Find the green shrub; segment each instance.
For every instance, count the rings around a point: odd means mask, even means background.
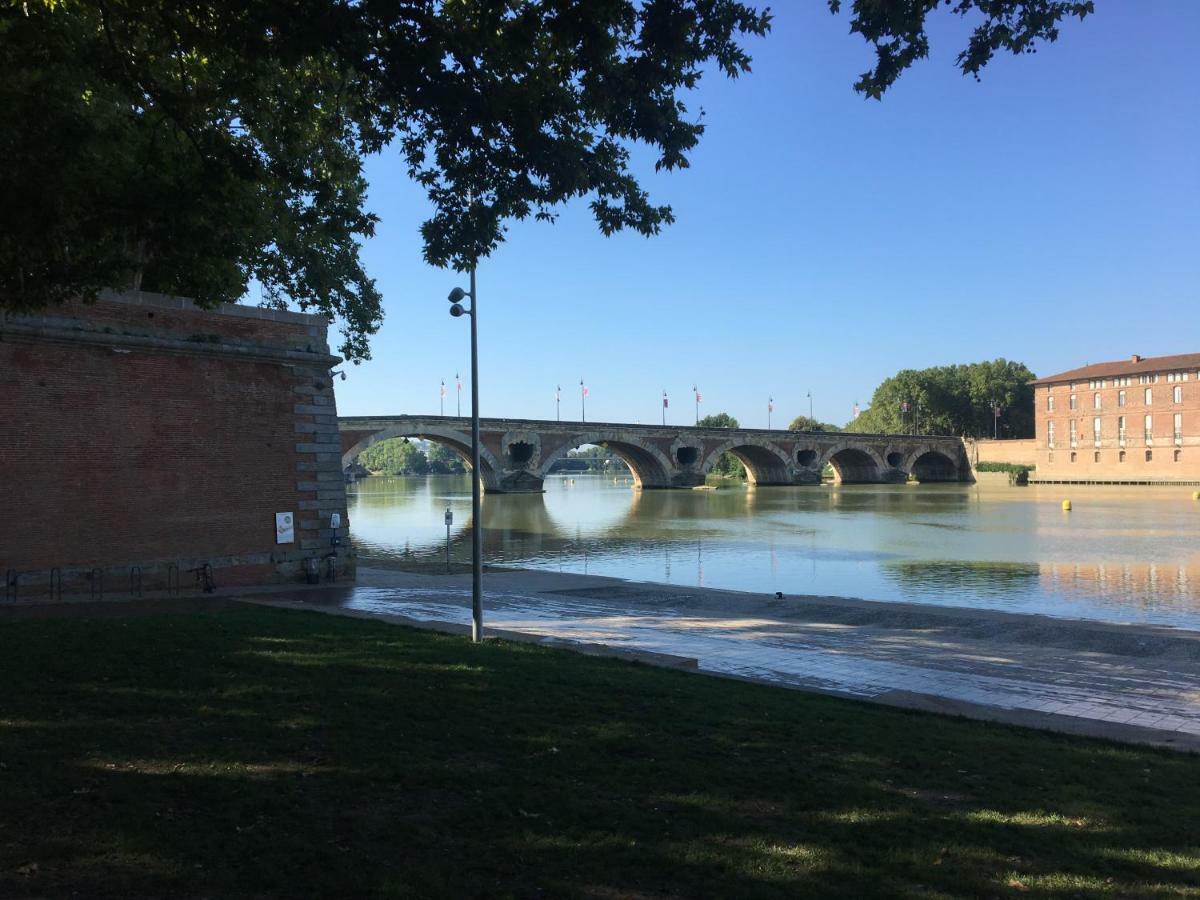
[[[1032,465],[1000,462],[981,462],[975,465],[976,472],[1000,472],[1012,474],[1016,474],[1027,473],[1034,470],[1036,467]]]

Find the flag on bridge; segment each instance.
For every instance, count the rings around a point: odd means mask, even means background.
[[[440,391],[440,395],[443,399],[446,396],[447,392],[443,379],[441,383]]]
[[[669,406],[667,393],[664,390],[663,395],[663,407],[665,410]]]
[[[557,385],[555,395],[556,402],[560,400],[561,394],[561,385]]]
[[[695,398],[697,403],[703,402],[702,401],[702,397],[701,393],[697,390],[696,389]]]
[[[768,405],[768,413],[773,412],[773,398],[769,396]]]
[[[588,394],[588,389],[586,385],[581,381],[580,385],[581,387],[581,395],[585,398]]]
[[[860,411],[859,405],[856,402],[853,406],[852,414],[853,412],[852,418],[856,420],[859,417]]]
[[[462,390],[462,384],[460,376],[457,372],[455,378],[456,380],[457,390],[460,394]]]

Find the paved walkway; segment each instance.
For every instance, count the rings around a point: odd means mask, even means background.
[[[486,626],[546,640],[599,644],[623,650],[692,658],[701,671],[893,704],[1200,751],[1200,632],[1018,615],[977,610],[818,597],[775,598],[764,595],[626,582],[607,578],[524,571],[485,575]],[[470,621],[469,577],[421,575],[363,568],[358,585],[328,594],[297,595],[282,602],[460,626]]]

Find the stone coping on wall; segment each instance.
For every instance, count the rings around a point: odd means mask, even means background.
[[[105,301],[133,305],[222,315],[304,325],[327,325],[330,319],[323,315],[237,304],[222,304],[211,308],[201,307],[188,298],[143,291],[122,291],[104,290],[99,293],[99,298]]]

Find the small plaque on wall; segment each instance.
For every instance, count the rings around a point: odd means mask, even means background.
[[[284,544],[293,543],[295,539],[294,532],[294,517],[292,512],[280,512],[275,514],[276,526],[276,539],[278,544]]]

